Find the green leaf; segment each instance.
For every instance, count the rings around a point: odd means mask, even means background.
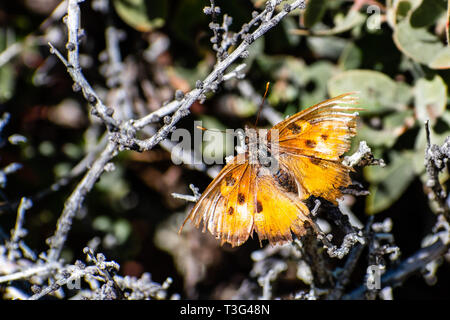
[[[305,108],[313,105],[322,101],[326,99],[327,91],[327,80],[331,78],[336,72],[335,66],[331,63],[327,61],[318,61],[309,66],[305,70],[304,78],[305,82],[303,85],[307,90],[301,93],[300,98],[300,105]],[[312,86],[312,89],[307,88]]]
[[[246,67],[247,72],[251,67],[253,63],[258,57],[263,55],[264,54],[265,44],[265,39],[266,38],[263,37],[259,38],[254,42],[252,44],[248,49],[249,54],[247,58],[245,59]]]
[[[412,1],[399,1],[396,7],[395,16],[396,14],[396,19],[402,20],[402,19],[407,17],[409,12],[412,8],[415,5],[410,2]]]
[[[430,119],[431,126],[435,124],[437,119],[444,113],[447,101],[447,87],[443,80],[439,75],[435,75],[431,81],[421,77],[416,83],[414,89],[415,111],[417,119],[423,122]]]
[[[285,78],[292,73],[296,73],[298,76],[294,80],[296,84],[301,79],[304,71],[306,67],[304,62],[300,59],[291,56],[281,55],[271,55],[261,54],[255,58],[259,68],[265,73],[271,73],[275,72],[274,78],[284,77]]]
[[[132,229],[130,222],[125,219],[119,219],[114,223],[113,228],[114,234],[117,240],[118,244],[123,244],[128,238],[131,233]]]
[[[412,110],[407,110],[403,111],[395,112],[378,119],[383,123],[380,129],[376,129],[372,128],[367,125],[363,125],[358,131],[358,138],[367,142],[371,146],[375,146],[379,147],[390,148],[394,145],[398,138],[400,136],[409,129],[410,126],[414,123],[413,112]]]
[[[274,106],[284,103],[292,102],[294,100],[298,97],[298,87],[296,87],[283,80],[279,80],[274,83],[270,91],[270,93],[267,99],[270,104]]]
[[[92,224],[94,229],[96,229],[101,231],[106,232],[110,230],[112,226],[112,222],[109,216],[102,215],[95,218],[94,219]]]
[[[321,20],[326,10],[326,6],[327,2],[326,0],[315,0],[313,1],[308,1],[306,8],[304,12],[304,25],[306,28],[310,28],[319,21]]]
[[[441,15],[445,13],[447,5],[447,0],[426,0],[421,3],[419,7],[415,9],[411,15],[410,21],[412,27],[416,28],[427,27],[433,25],[438,19]]]
[[[344,49],[348,43],[348,40],[336,36],[321,37],[323,36],[309,36],[306,38],[308,46],[315,55],[319,57],[333,59],[337,59],[341,54]]]
[[[135,29],[142,32],[147,32],[162,27],[165,23],[165,19],[167,15],[167,1],[129,0],[112,0],[117,13],[123,21]]]
[[[225,95],[219,99],[220,102],[219,105],[223,105],[225,113],[230,114],[236,116],[245,118],[255,114],[258,110],[258,106],[250,100],[239,95],[229,94],[230,95]]]
[[[360,98],[360,105],[366,110],[363,112],[374,113],[379,113],[388,110],[404,110],[409,102],[412,96],[411,90],[409,86],[403,83],[397,83],[384,74],[380,72],[369,70],[352,70],[345,71],[331,78],[328,82],[328,93],[332,97],[348,92],[357,91]]]
[[[361,65],[362,59],[362,52],[360,48],[356,46],[353,42],[349,42],[346,46],[340,55],[338,63],[341,69],[345,70],[356,69]]]
[[[16,75],[13,66],[9,63],[0,66],[0,103],[6,102],[7,100],[11,99],[14,93],[15,85],[15,79]],[[3,28],[0,28],[0,53],[3,53],[7,48],[8,41],[6,36],[7,34]]]
[[[0,103],[6,102],[8,100],[12,98],[14,91],[15,79],[14,68],[9,64],[7,64],[1,67],[0,68]]]
[[[414,178],[415,174],[413,168],[412,159],[415,152],[409,151],[400,152],[392,151],[389,154],[391,161],[386,167],[372,166],[363,168],[365,177],[371,184],[369,188],[370,193],[366,202],[366,210],[367,214],[376,214],[388,208],[399,199]]]
[[[286,16],[281,22],[281,25],[283,29],[287,39],[290,46],[295,46],[299,44],[301,37],[299,37],[291,33],[290,30],[295,29],[297,25],[297,22],[294,17],[290,16]]]
[[[368,126],[369,125],[363,125],[358,131],[358,139],[366,141],[370,146],[383,146],[388,148],[394,145],[397,137],[392,136],[392,133],[387,130],[377,130]]]
[[[97,189],[105,193],[106,196],[112,201],[116,201],[121,199],[125,197],[130,191],[130,187],[128,183],[124,178],[123,168],[117,165],[114,171],[106,172],[102,175],[100,179],[95,185]]]
[[[450,126],[450,110],[445,110],[443,116],[442,114],[441,119],[449,128]],[[449,134],[450,136],[450,133]]]
[[[331,63],[327,61],[319,61],[314,63],[309,66],[305,66],[304,62],[297,58],[289,56],[270,57],[265,55],[258,58],[258,62],[262,69],[266,72],[274,74],[275,83],[271,87],[268,99],[272,106],[281,103],[298,103],[294,101],[300,97],[300,106],[307,107],[319,102],[325,99],[327,95],[327,89],[326,85],[327,81],[336,71],[336,67]]]
[[[450,67],[450,47],[446,46],[438,52],[436,54],[429,64],[429,67],[433,69],[449,69]]]
[[[323,35],[330,35],[343,33],[363,24],[366,21],[367,15],[355,10],[350,10],[345,17],[337,15],[335,18],[335,27],[327,31],[321,31],[320,34]]]
[[[207,60],[208,59],[204,59],[199,62],[195,68],[186,68],[177,64],[175,64],[173,68],[169,68],[168,71],[169,76],[179,77],[181,81],[186,81],[192,89],[195,85],[196,81],[199,79],[204,79],[208,75],[210,71],[211,65]]]
[[[393,36],[394,42],[400,51],[415,61],[429,66],[431,68],[435,68],[442,69],[450,67],[450,61],[449,56],[450,54],[438,37],[430,33],[424,28],[413,28],[408,19],[405,19],[396,25]]]
[[[322,24],[316,24],[312,30],[298,29],[293,29],[291,32],[294,34],[303,35],[326,36],[336,35],[341,33],[346,32],[363,24],[366,20],[366,15],[355,10],[350,10],[346,16],[338,15],[335,18],[335,26],[332,28],[327,28]],[[314,2],[313,0],[309,2]]]

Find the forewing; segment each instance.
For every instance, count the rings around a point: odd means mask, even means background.
[[[341,195],[341,187],[347,187],[351,182],[349,173],[352,169],[343,165],[340,156],[350,148],[350,140],[356,133],[356,125],[357,111],[362,109],[354,107],[358,100],[349,93],[322,102],[294,115],[275,126],[272,130],[278,130],[279,142],[279,153],[280,163],[286,167],[295,177],[296,181],[301,185],[301,189],[304,193],[299,196],[304,200],[312,195],[322,197],[334,203]]]
[[[270,130],[268,136],[269,141],[273,131],[278,129],[279,147],[280,153],[284,151],[288,151],[306,156],[329,160],[338,160],[341,155],[349,149],[351,137],[356,134],[356,123],[357,113],[354,112],[362,109],[352,106],[357,103],[357,99],[349,93],[322,102],[316,105],[302,111],[279,123]]]

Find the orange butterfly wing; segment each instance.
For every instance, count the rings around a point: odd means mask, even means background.
[[[305,224],[306,220],[312,227],[314,224],[309,217],[309,211],[306,205],[300,199],[297,193],[287,192],[280,187],[267,168],[260,167],[256,183],[254,204],[256,210],[254,216],[254,229],[257,233],[260,241],[267,239],[270,244],[280,244],[292,241],[292,233],[299,237],[306,233]]]
[[[351,184],[351,179],[348,173],[351,169],[341,164],[339,161],[325,160],[312,157],[308,157],[292,153],[283,153],[280,157],[280,162],[284,164],[293,174],[298,182],[301,186],[302,194],[300,194],[301,199],[305,200],[311,196],[321,197],[335,204],[338,204],[336,200],[342,196],[341,187],[346,187]]]
[[[207,228],[217,239],[221,239],[222,244],[227,242],[234,246],[239,246],[247,240],[253,229],[253,201],[249,201],[252,197],[254,186],[252,182],[256,179],[254,171],[242,154],[237,156],[229,163],[224,167],[220,173],[207,188],[189,214],[180,230],[188,220],[192,220],[197,228],[203,221],[203,232]]]
[[[268,140],[272,130],[278,130],[280,151],[281,153],[281,148],[292,151],[299,154],[329,160],[339,160],[339,157],[350,147],[350,138],[356,134],[356,122],[357,114],[347,112],[363,110],[349,105],[357,103],[356,97],[351,96],[351,92],[334,98],[326,100],[302,111],[275,125],[268,133]]]
[[[302,199],[306,199],[311,195],[320,196],[336,204],[336,199],[341,196],[341,187],[345,187],[352,183],[349,174],[352,169],[343,165],[340,160],[340,156],[350,148],[350,140],[356,133],[356,121],[357,115],[354,111],[363,110],[352,106],[358,102],[356,98],[347,93],[320,103],[296,114],[274,126],[271,130],[278,130],[280,161],[293,173],[304,192]]]
[[[207,188],[186,219],[183,225],[190,219],[197,228],[203,222],[203,232],[207,228],[216,238],[221,240],[221,244],[227,242],[234,246],[242,245],[255,230],[260,240],[268,239],[271,244],[278,244],[292,241],[291,231],[299,237],[305,233],[304,224],[305,220],[313,224],[308,216],[309,211],[305,204],[301,202],[297,195],[287,193],[278,185],[268,172],[263,172],[266,168],[257,168],[247,162],[238,166],[234,160],[226,165],[222,171]]]

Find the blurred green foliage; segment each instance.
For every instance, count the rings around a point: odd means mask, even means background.
[[[113,0],[114,7],[121,19],[135,29],[142,32],[147,32],[161,27],[165,24],[165,20],[167,15],[167,1],[156,1],[134,0]]]

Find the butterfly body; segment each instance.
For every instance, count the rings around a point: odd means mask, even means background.
[[[223,243],[227,242],[234,246],[240,246],[256,231],[260,241],[267,239],[272,244],[280,244],[292,241],[292,234],[300,237],[305,234],[307,225],[315,227],[305,202],[310,196],[321,197],[335,203],[341,195],[340,189],[348,186],[351,182],[349,175],[351,169],[343,165],[340,158],[349,148],[350,138],[356,134],[356,111],[361,110],[352,106],[357,101],[350,93],[335,97],[304,110],[279,123],[269,130],[245,129],[245,150],[232,159],[206,189],[184,222],[191,220],[197,228],[203,222],[203,231],[207,230]]]

